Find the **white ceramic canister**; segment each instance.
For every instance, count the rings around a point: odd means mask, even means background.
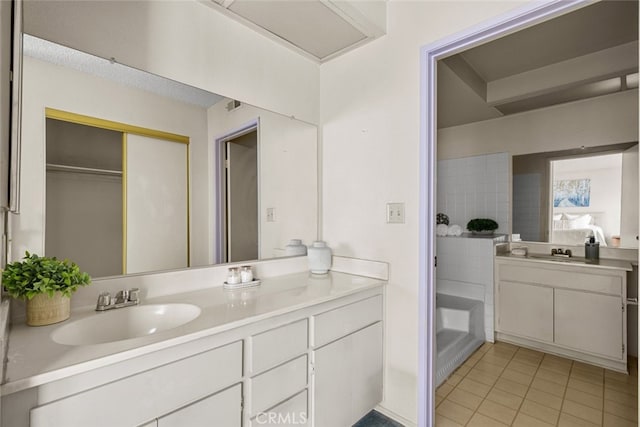
[[[291,239],[285,247],[285,256],[292,256],[307,255],[307,247],[302,244],[302,240],[298,239]]]
[[[308,247],[308,260],[311,273],[316,274],[326,274],[331,266],[331,262],[332,254],[331,250],[324,241],[315,241]]]

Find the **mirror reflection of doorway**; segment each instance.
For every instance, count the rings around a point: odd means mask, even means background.
[[[253,127],[246,132],[225,141],[225,195],[224,199],[226,206],[225,244],[226,262],[233,262],[255,260],[259,258],[258,243],[258,184],[257,180],[258,166],[258,152],[257,127]]]

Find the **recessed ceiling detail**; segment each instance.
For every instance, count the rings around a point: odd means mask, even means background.
[[[325,61],[354,48],[385,33],[384,25],[386,14],[386,0],[351,1],[319,0],[210,0],[209,4],[231,17],[272,38],[320,62]]]
[[[638,1],[602,1],[444,59],[438,69],[438,127],[444,128],[579,100],[605,95],[637,87],[638,57]]]

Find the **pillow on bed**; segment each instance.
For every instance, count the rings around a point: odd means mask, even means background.
[[[567,214],[563,214],[563,218],[567,221],[567,229],[579,229],[586,228],[592,224],[593,220],[592,216],[588,214],[580,215]]]

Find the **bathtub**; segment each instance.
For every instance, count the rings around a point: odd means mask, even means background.
[[[484,305],[483,301],[441,294],[436,294],[436,348],[437,352],[436,361],[436,385],[438,386],[478,348],[485,342],[484,323]]]

